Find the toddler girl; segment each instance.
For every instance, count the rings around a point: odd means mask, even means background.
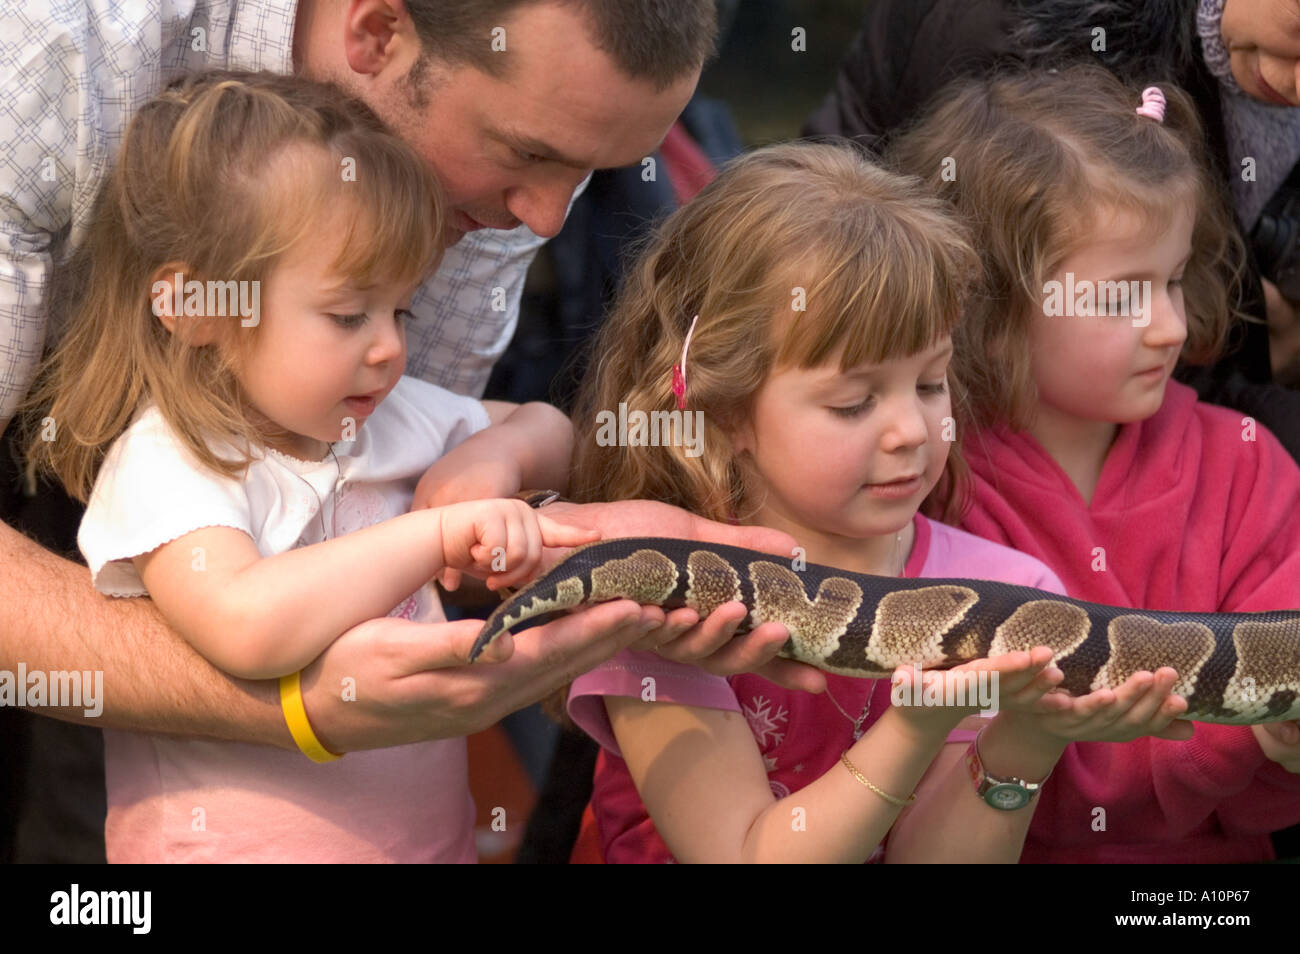
[[[888,174],[843,146],[801,144],[769,147],[740,158],[653,234],[599,336],[575,416],[579,433],[573,482],[578,499],[657,498],[710,518],[784,529],[801,545],[792,558],[878,575],[991,578],[1060,592],[1058,580],[1039,562],[917,514],[924,500],[938,512],[956,501],[964,468],[951,439],[950,336],[970,289],[975,259],[961,228],[916,180]],[[602,744],[592,805],[604,858],[609,861],[864,861],[904,812],[889,840],[891,858],[1014,859],[1028,821],[1034,789],[1048,774],[1064,743],[1022,729],[1032,710],[1123,712],[1142,731],[1162,731],[1181,702],[1134,690],[1076,701],[1044,693],[1061,678],[1043,647],[961,667],[1000,678],[1001,709],[979,739],[979,756],[990,775],[1016,777],[1024,808],[1000,812],[977,794],[962,760],[972,746],[972,732],[954,730],[972,708],[891,705],[890,682],[829,676],[822,695],[788,691],[750,674],[724,680],[641,653],[627,652],[572,685],[568,712]],[[696,442],[633,440],[611,447],[598,421],[625,405],[628,412],[691,415]]]
[[[1219,350],[1235,304],[1234,266],[1242,254],[1216,189],[1204,170],[1199,123],[1187,95],[1165,83],[1145,91],[1127,86],[1097,67],[964,82],[892,146],[892,159],[902,170],[927,177],[975,230],[991,286],[956,332],[956,376],[969,387],[971,431],[962,438],[973,473],[973,501],[964,528],[1033,555],[1051,567],[1075,598],[1144,609],[1215,612],[1290,609],[1300,606],[1300,470],[1268,431],[1233,410],[1198,403],[1193,390],[1169,378],[1177,359],[1208,360]],[[1291,724],[1247,727],[1198,724],[1190,742],[1146,737],[1123,745],[1081,744],[1068,748],[1035,816],[1022,857],[1027,861],[1146,862],[1260,861],[1274,856],[1268,833],[1300,821],[1300,735]]]
[[[78,538],[98,591],[117,596],[149,595],[172,626],[217,667],[244,678],[281,677],[287,717],[308,757],[272,747],[106,731],[109,861],[474,861],[473,806],[468,790],[464,739],[446,739],[335,758],[316,741],[297,695],[297,673],[351,626],[386,614],[429,623],[445,619],[430,580],[445,572],[468,571],[498,586],[521,581],[537,568],[543,544],[573,545],[594,538],[538,517],[520,500],[486,499],[406,514],[417,481],[433,463],[496,464],[492,498],[565,480],[573,438],[567,418],[547,405],[484,404],[403,375],[408,299],[440,258],[442,218],[437,184],[423,162],[366,108],[329,86],[271,74],[217,73],[188,78],[135,115],[75,268],[81,282],[66,332],[32,401],[46,414],[30,445],[32,468],[50,468],[87,507]],[[343,684],[344,698],[368,687]]]

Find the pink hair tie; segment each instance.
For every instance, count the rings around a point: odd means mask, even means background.
[[[1142,105],[1136,108],[1136,114],[1153,119],[1159,122],[1163,122],[1166,104],[1165,96],[1158,87],[1152,86],[1142,90]]]
[[[686,368],[687,354],[692,335],[699,317],[698,313],[692,321],[684,342],[680,363],[674,366],[672,374],[672,391],[677,399],[677,406],[679,410],[685,410]]]

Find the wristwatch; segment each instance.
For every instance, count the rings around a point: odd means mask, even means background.
[[[1015,811],[1028,805],[1041,789],[1047,779],[1037,782],[1028,782],[1017,777],[999,778],[987,773],[978,752],[978,732],[966,754],[966,764],[977,794],[990,806],[1001,811]]]
[[[519,491],[516,497],[523,500],[533,509],[537,509],[554,502],[568,502],[560,492],[552,490],[535,490],[528,489]]]

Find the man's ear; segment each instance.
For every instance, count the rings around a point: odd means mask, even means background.
[[[344,54],[349,67],[355,73],[373,77],[385,70],[394,70],[401,75],[406,75],[418,59],[421,51],[421,44],[403,0],[348,0],[343,15],[343,32]]]
[[[150,287],[150,306],[152,313],[172,335],[177,334],[179,328],[188,344],[199,348],[216,342],[219,329],[217,323],[221,318],[208,318],[185,315],[184,306],[186,277],[189,272],[188,266],[182,262],[169,262],[154,273]]]

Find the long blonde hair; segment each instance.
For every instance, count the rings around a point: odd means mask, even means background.
[[[771,372],[786,367],[813,368],[828,362],[841,347],[840,370],[916,354],[953,330],[972,286],[978,262],[951,211],[916,179],[885,172],[850,144],[789,143],[758,149],[731,162],[711,184],[652,231],[598,335],[574,413],[577,442],[570,492],[574,500],[656,499],[714,520],[745,519],[759,507],[727,432],[749,418],[754,396]],[[620,405],[649,414],[677,409],[669,381],[692,319],[698,314],[688,356],[687,413],[703,412],[702,452],[693,457],[681,446],[599,446],[597,420],[601,411],[615,412]],[[927,503],[933,513],[947,512],[957,502],[965,480],[964,464],[954,443],[943,479]],[[794,311],[801,298],[807,311]]]
[[[227,318],[203,318],[217,323],[215,344],[197,344],[190,321],[178,322],[173,335],[152,311],[150,289],[163,267],[178,263],[188,279],[263,283],[288,252],[316,237],[324,216],[346,202],[350,223],[333,269],[362,287],[379,281],[412,284],[433,270],[441,254],[443,204],[434,174],[410,147],[390,132],[370,109],[331,85],[291,76],[219,70],[186,77],[141,108],[128,126],[115,168],[98,195],[87,238],[66,266],[56,270],[51,325],[67,329],[43,366],[23,408],[29,483],[40,471],[53,471],[73,497],[86,500],[108,445],[122,433],[141,404],[155,401],[165,420],[202,465],[232,477],[244,470],[254,449],[280,434],[252,411],[235,375],[241,355],[256,343],[258,327],[242,328]],[[208,442],[224,437],[243,454],[216,453]]]
[[[1080,65],[1057,71],[1028,71],[960,81],[945,91],[930,111],[892,141],[887,160],[901,172],[924,177],[937,193],[952,203],[974,232],[988,283],[955,336],[954,372],[967,388],[970,422],[979,427],[1004,424],[1018,431],[1029,426],[1037,403],[1028,344],[1029,321],[1042,310],[1044,284],[1082,239],[1090,235],[1098,211],[1113,206],[1137,211],[1153,232],[1166,228],[1181,203],[1192,202],[1196,211],[1191,254],[1183,280],[1189,332],[1181,356],[1189,362],[1209,362],[1220,352],[1233,317],[1246,318],[1238,298],[1245,252],[1220,187],[1209,174],[1196,107],[1188,95],[1170,82],[1158,84],[1167,101],[1163,122],[1137,115],[1142,88],[1128,85],[1100,66]]]

